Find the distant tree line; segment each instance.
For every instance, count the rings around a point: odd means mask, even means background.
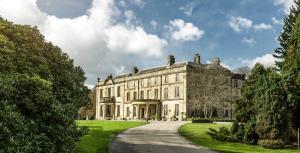
[[[258,144],[267,148],[280,148],[292,146],[296,141],[296,129],[300,127],[300,16],[299,12],[300,1],[296,0],[295,5],[291,9],[290,13],[284,20],[283,30],[279,36],[279,40],[281,47],[275,49],[274,57],[280,60],[276,63],[276,68],[265,68],[259,64],[255,65],[247,79],[244,83],[242,89],[242,98],[236,101],[236,121],[232,126],[230,130],[223,127],[218,131],[212,129],[207,133],[216,139],[226,141],[236,141],[251,144]]]
[[[14,24],[5,20],[0,17],[0,152],[9,153],[32,152],[37,153],[41,152],[46,153],[69,153],[74,152],[75,146],[75,142],[85,133],[85,129],[79,129],[76,124],[75,120],[77,116],[79,108],[89,103],[88,90],[84,83],[86,79],[83,70],[79,67],[74,65],[72,60],[56,46],[49,42],[46,42],[44,38],[37,29],[37,27],[33,27]]]

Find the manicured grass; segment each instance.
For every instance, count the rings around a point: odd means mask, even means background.
[[[88,134],[82,137],[80,141],[76,143],[76,153],[107,153],[108,149],[108,145],[117,134],[125,130],[126,129],[134,127],[145,124],[145,122],[129,121],[100,121],[97,120],[93,121],[77,121],[78,125],[81,126],[88,126],[90,130]]]
[[[208,123],[199,123],[195,124],[189,123],[180,127],[179,130],[180,134],[182,135],[193,142],[202,146],[209,148],[218,152],[229,153],[300,153],[300,150],[292,149],[288,149],[276,150],[266,149],[256,145],[250,145],[238,143],[224,142],[214,140],[205,132],[209,131],[208,128],[212,128],[217,129],[222,126],[226,126],[229,127],[229,125],[214,124]]]

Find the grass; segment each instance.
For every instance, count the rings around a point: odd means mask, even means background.
[[[90,129],[88,134],[82,137],[80,141],[76,143],[76,153],[107,153],[108,149],[108,145],[117,134],[127,129],[145,124],[145,122],[131,121],[101,121],[95,120],[93,121],[77,121],[78,126],[86,126]]]
[[[209,131],[208,128],[212,128],[217,129],[222,126],[226,126],[228,127],[231,125],[226,125],[207,123],[201,123],[195,124],[189,123],[180,127],[179,130],[180,134],[182,135],[193,142],[199,145],[209,148],[218,152],[229,153],[300,153],[300,150],[292,149],[284,149],[278,150],[266,149],[262,147],[255,145],[251,145],[243,144],[239,143],[225,142],[214,140],[205,132]]]

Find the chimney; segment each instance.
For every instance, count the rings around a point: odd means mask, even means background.
[[[175,62],[175,58],[174,55],[169,55],[168,60],[168,66],[172,66]]]
[[[132,69],[132,74],[134,74],[138,73],[139,70],[138,69],[135,65]]]
[[[218,56],[217,58],[213,59],[212,63],[218,65],[220,65],[220,60]]]
[[[201,64],[200,57],[199,53],[196,53],[194,57],[194,63],[200,65]]]
[[[98,77],[97,80],[98,84],[100,81],[100,77]]]

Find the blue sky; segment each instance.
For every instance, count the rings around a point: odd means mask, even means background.
[[[176,0],[63,0],[0,0],[0,16],[17,23],[24,24],[37,25],[47,40],[52,42],[60,47],[74,59],[76,64],[81,66],[85,70],[87,78],[87,85],[92,86],[98,75],[102,78],[111,73],[118,74],[130,71],[131,67],[137,65],[140,69],[158,66],[166,64],[166,58],[168,54],[174,54],[177,62],[191,60],[196,52],[200,52],[202,64],[216,57],[220,57],[223,65],[231,69],[243,66],[251,66],[258,61],[267,66],[271,66],[275,62],[270,53],[279,45],[276,39],[282,28],[282,19],[288,13],[288,9],[292,4],[292,0]]]

